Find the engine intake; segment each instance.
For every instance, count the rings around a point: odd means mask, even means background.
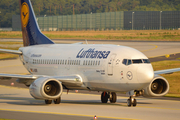
[[[45,84],[44,88],[44,92],[48,95],[50,96],[54,96],[58,95],[58,94],[60,90],[60,88],[59,83],[58,85],[56,81],[49,81],[49,82]]]
[[[156,75],[149,85],[145,88],[144,87],[144,92],[143,96],[148,97],[160,97],[166,95],[169,91],[169,84],[167,80],[163,77],[158,75]]]
[[[51,78],[41,77],[43,78],[39,78],[33,82],[30,86],[29,90],[32,97],[34,97],[36,99],[44,99],[42,100],[46,99],[44,100],[51,99],[56,99],[60,97],[62,95],[63,89],[61,82],[58,81],[58,80]]]

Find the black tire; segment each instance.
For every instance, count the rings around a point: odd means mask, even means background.
[[[46,105],[47,104],[51,104],[52,102],[52,100],[45,100]]]
[[[111,95],[110,101],[111,103],[115,103],[117,99],[116,93],[114,92],[112,92]]]
[[[131,107],[132,104],[131,99],[128,99],[127,102],[128,107]]]
[[[103,103],[107,103],[109,96],[107,93],[108,92],[103,92],[101,95],[101,102]]]
[[[134,99],[133,106],[134,107],[136,107],[137,103],[136,99]]]
[[[54,100],[55,105],[56,104],[60,104],[61,100],[61,97],[59,97],[59,98]]]

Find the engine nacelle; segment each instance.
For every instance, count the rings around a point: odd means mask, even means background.
[[[42,77],[43,78],[39,78],[36,80],[31,84],[29,89],[31,96],[35,98],[36,99],[51,100],[59,98],[62,95],[63,89],[61,82],[60,82],[57,80],[52,78]]]
[[[169,84],[167,80],[163,77],[162,76],[156,75],[149,85],[145,88],[144,87],[144,92],[143,96],[146,97],[160,97],[166,95],[169,91]]]

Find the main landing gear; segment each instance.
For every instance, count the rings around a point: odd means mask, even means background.
[[[103,103],[107,103],[108,102],[108,98],[109,99],[111,103],[115,103],[117,99],[116,93],[114,92],[106,93],[108,92],[103,92],[101,95],[101,102]]]
[[[116,93],[114,92],[107,92],[109,93],[105,92],[102,92],[101,97],[101,102],[103,103],[107,103],[108,102],[108,98],[109,99],[111,103],[115,103],[117,99]],[[130,96],[130,97],[127,101],[128,108],[129,107],[134,106],[134,108],[137,104],[137,103],[136,99],[132,96]]]
[[[54,99],[54,103],[56,104],[60,104],[61,100],[61,97],[60,97],[56,99]],[[52,100],[45,100],[46,105],[47,104],[51,104],[52,102]]]

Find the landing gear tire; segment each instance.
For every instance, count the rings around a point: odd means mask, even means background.
[[[52,100],[45,100],[46,105],[47,104],[51,104],[52,102]]]
[[[56,104],[60,104],[61,100],[61,97],[59,97],[59,98],[54,100],[55,105]]]
[[[133,106],[134,107],[136,107],[137,103],[136,99],[134,99]]]
[[[101,95],[101,102],[103,103],[107,103],[109,96],[107,93],[108,92],[103,92]]]
[[[128,107],[131,107],[132,104],[130,99],[128,99],[127,102]]]
[[[131,97],[127,100],[127,103],[128,107],[132,107],[131,106],[135,107],[137,104],[137,102],[135,98]]]
[[[117,99],[116,93],[115,92],[111,92],[113,93],[109,93],[111,94],[109,99],[110,99],[111,104],[112,103],[115,103]]]

